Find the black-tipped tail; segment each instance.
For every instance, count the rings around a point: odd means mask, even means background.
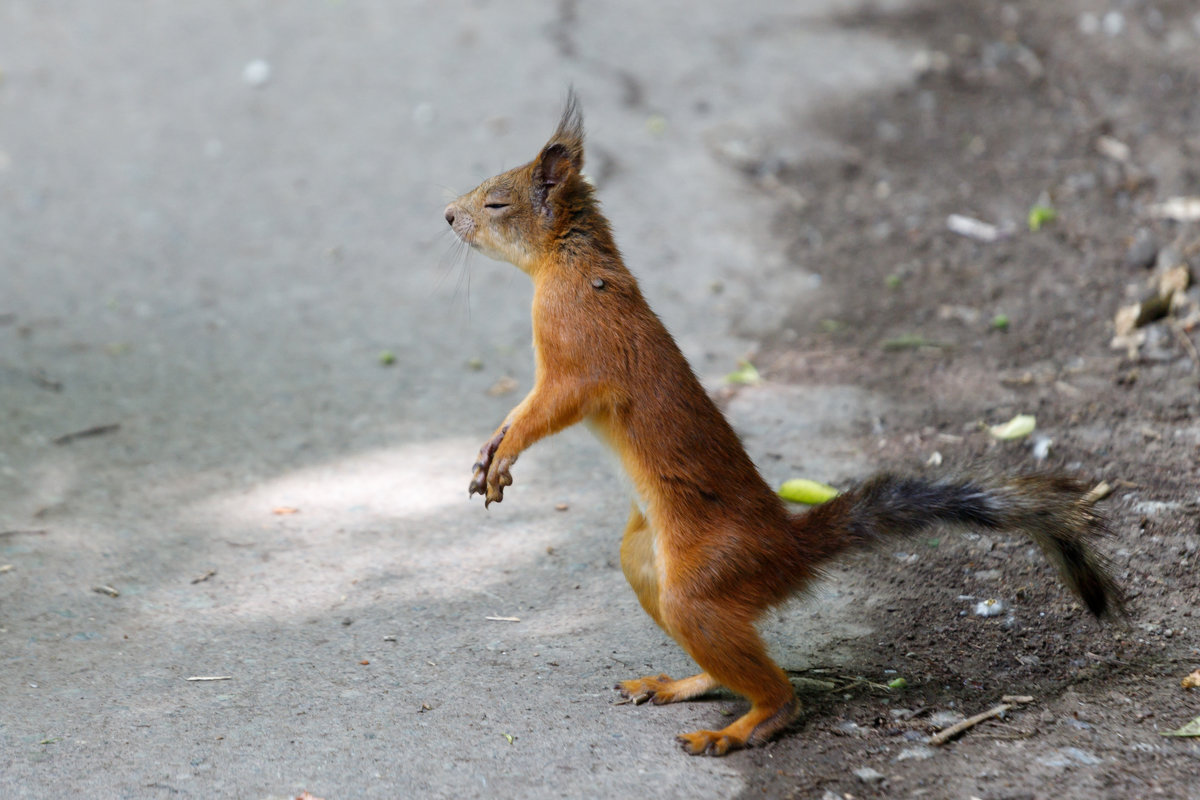
[[[931,480],[882,474],[828,502],[793,518],[800,540],[808,541],[807,531],[822,531],[820,557],[833,557],[844,551],[872,546],[887,539],[916,535],[939,523],[987,529],[1022,531],[1035,541],[1059,571],[1062,579],[1096,617],[1122,613],[1124,596],[1111,575],[1105,558],[1094,550],[1090,543],[1108,533],[1104,518],[1096,511],[1083,486],[1066,477],[1041,475],[1020,476],[992,481],[970,480]]]

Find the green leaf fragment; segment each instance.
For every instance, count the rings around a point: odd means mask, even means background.
[[[391,350],[385,350],[380,353],[379,358],[379,363],[383,366],[390,366],[396,363],[397,357]]]
[[[843,322],[835,319],[824,319],[820,321],[820,326],[825,333],[836,333],[844,329],[847,325]]]
[[[838,492],[834,487],[808,479],[798,478],[786,481],[782,484],[778,492],[779,496],[791,502],[809,505],[819,505],[837,496]]]
[[[888,688],[894,690],[900,690],[907,687],[907,680],[903,677],[898,677],[891,680],[887,683]]]
[[[513,744],[515,737],[508,733],[501,734],[504,736],[509,744]]]
[[[1010,318],[1005,314],[996,314],[991,321],[991,327],[994,329],[1003,331],[1008,329],[1010,325]]]
[[[946,347],[943,343],[928,339],[918,334],[906,334],[901,336],[883,341],[881,345],[885,351],[895,351],[911,349],[917,349],[925,347]]]
[[[1053,207],[1036,204],[1030,208],[1028,218],[1028,225],[1031,232],[1037,232],[1045,225],[1051,223],[1056,220],[1058,213]]]
[[[738,369],[728,374],[725,378],[726,383],[755,385],[761,382],[761,375],[753,364],[747,360],[741,360],[738,365]]]
[[[989,428],[990,435],[999,440],[1013,440],[1025,437],[1032,433],[1036,427],[1036,419],[1034,415],[1018,414],[1007,422]]]
[[[1200,737],[1200,717],[1197,717],[1178,729],[1173,731],[1160,732],[1162,736],[1185,737]]]

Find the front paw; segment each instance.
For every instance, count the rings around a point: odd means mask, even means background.
[[[478,494],[488,496],[489,473],[495,453],[504,438],[509,426],[505,425],[499,429],[491,439],[483,445],[473,466],[472,480],[469,485],[469,497]]]

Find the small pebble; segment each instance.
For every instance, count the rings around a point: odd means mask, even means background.
[[[878,784],[887,780],[886,776],[870,767],[864,767],[853,770],[853,774],[862,782],[869,785]]]
[[[974,612],[976,616],[985,617],[993,617],[998,616],[1004,612],[1006,607],[1003,601],[998,599],[987,599],[975,605]]]
[[[916,760],[923,760],[931,758],[937,754],[937,750],[928,746],[916,746],[902,749],[895,759],[895,761]]]

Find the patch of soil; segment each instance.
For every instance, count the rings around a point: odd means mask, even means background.
[[[862,439],[883,467],[923,472],[940,460],[942,470],[1056,469],[1116,488],[1106,503],[1114,535],[1105,546],[1131,599],[1128,623],[1101,627],[1079,608],[1028,541],[1000,536],[942,536],[912,546],[913,554],[872,554],[856,562],[856,572],[887,601],[863,610],[876,629],[894,632],[885,640],[862,643],[861,675],[877,684],[904,676],[909,688],[891,694],[868,685],[806,696],[809,712],[794,734],[750,755],[758,765],[748,794],[805,797],[1103,797],[1200,797],[1200,741],[1160,736],[1200,715],[1200,692],[1183,690],[1179,680],[1200,665],[1200,526],[1200,373],[1195,286],[1172,315],[1144,327],[1137,350],[1112,347],[1116,310],[1145,296],[1157,271],[1185,262],[1200,279],[1200,224],[1157,218],[1151,206],[1173,196],[1200,196],[1200,15],[1193,2],[1125,3],[1108,5],[1022,2],[934,4],[901,14],[865,13],[844,21],[921,41],[927,69],[914,88],[826,110],[820,121],[845,148],[842,156],[777,172],[772,179],[807,202],[778,221],[796,264],[822,275],[822,306],[802,308],[759,360],[772,376],[804,383],[855,383],[890,396],[896,408]],[[921,748],[937,711],[983,712],[1008,694],[1032,695],[1035,702],[981,725],[936,752]],[[1037,432],[1024,442],[997,442],[980,425],[1004,422],[1018,412],[1037,415]],[[951,213],[999,226],[999,239],[983,242],[948,230]],[[982,619],[961,596],[1003,599],[1013,613]],[[1031,231],[1030,208],[1053,207],[1057,217]],[[1038,460],[1030,444],[1041,436],[1053,439],[1046,458]]]

